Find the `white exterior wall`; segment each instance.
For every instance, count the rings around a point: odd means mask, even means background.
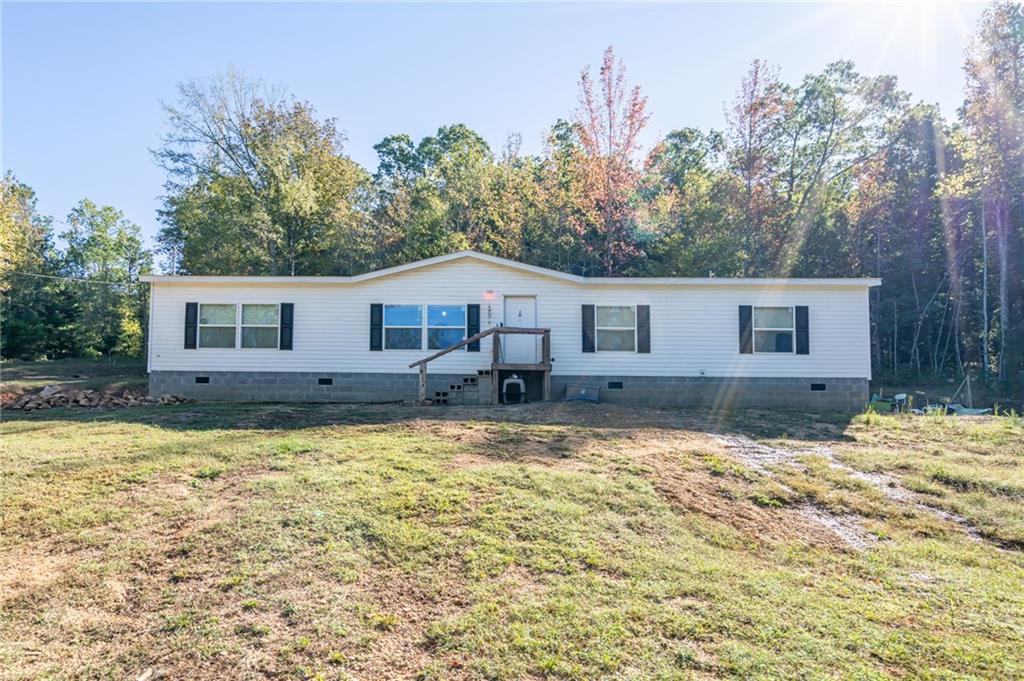
[[[820,286],[711,285],[581,284],[472,259],[460,259],[357,283],[221,284],[153,283],[149,370],[227,371],[416,372],[407,365],[435,351],[427,350],[369,350],[369,304],[481,304],[481,330],[502,323],[504,295],[537,295],[537,326],[550,328],[554,375],[698,376],[789,377],[870,378],[868,287],[864,285]],[[183,348],[185,303],[294,303],[294,350]],[[810,354],[739,354],[738,305],[771,306],[808,305]],[[614,305],[650,304],[651,353],[581,352],[581,304]],[[457,350],[429,364],[430,372],[471,373],[490,364],[490,339],[483,340],[480,353]],[[493,299],[486,299],[486,290],[493,290]]]

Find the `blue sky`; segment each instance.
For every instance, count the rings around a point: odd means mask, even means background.
[[[165,177],[149,156],[165,128],[159,100],[173,101],[176,82],[212,74],[232,64],[249,75],[266,78],[314,105],[320,117],[335,117],[348,136],[347,152],[371,170],[377,164],[372,146],[386,135],[404,131],[419,139],[443,124],[462,122],[479,131],[496,151],[510,133],[522,133],[524,153],[539,152],[545,129],[575,108],[579,68],[599,63],[603,49],[611,44],[626,64],[629,79],[643,88],[652,115],[645,144],[680,126],[723,127],[723,110],[752,59],[762,58],[777,66],[790,83],[836,59],[852,59],[864,74],[893,73],[916,100],[937,103],[951,116],[961,102],[963,49],[983,6],[974,4],[895,3],[683,4],[218,4],[26,4],[2,3],[2,165],[37,190],[40,210],[61,220],[82,197],[121,208],[151,239],[159,228],[156,213]]]

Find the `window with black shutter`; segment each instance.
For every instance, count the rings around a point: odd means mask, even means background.
[[[795,306],[795,313],[796,350],[796,354],[801,354],[805,355],[809,354],[809,318],[807,306]]]
[[[465,307],[467,307],[467,318],[466,337],[468,338],[480,332],[480,304],[470,304]],[[480,352],[480,340],[467,344],[467,351],[472,352]]]
[[[650,313],[650,305],[636,305],[637,329],[637,353],[651,353]]]
[[[582,352],[587,353],[591,353],[595,352],[595,305],[582,305]]]
[[[190,302],[186,303],[184,333],[184,349],[196,349],[197,345],[198,321],[198,302]]]
[[[748,305],[741,305],[739,308],[739,350],[741,354],[753,354],[752,318],[752,306]]]
[[[383,304],[370,304],[370,338],[369,347],[370,351],[383,351]]]
[[[294,303],[280,303],[280,327],[279,350],[292,350],[293,345],[294,311]]]

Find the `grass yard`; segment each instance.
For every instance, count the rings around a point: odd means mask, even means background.
[[[0,678],[222,679],[839,678],[1024,678],[1024,422],[1018,418],[897,417],[868,415],[846,420],[759,413],[722,417],[577,404],[455,409],[404,406],[194,404],[114,410],[59,409],[7,419],[0,426]]]
[[[0,379],[2,383],[2,394],[16,394],[53,385],[67,386],[79,389],[124,388],[145,385],[147,381],[145,358],[115,357],[110,359],[67,358],[48,361],[29,361],[7,360],[0,363]]]

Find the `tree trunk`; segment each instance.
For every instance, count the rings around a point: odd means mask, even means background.
[[[983,266],[982,271],[982,326],[981,343],[982,365],[982,378],[984,385],[988,384],[990,371],[989,362],[989,324],[988,301],[988,256],[987,241],[986,208],[983,200],[981,210],[981,238]]]
[[[1006,351],[1007,338],[1006,331],[1010,323],[1009,274],[1009,247],[1007,229],[1007,217],[1004,213],[1005,206],[1002,200],[998,200],[995,211],[997,244],[1000,270],[999,281],[1000,323],[1000,346],[998,358],[998,377],[1001,382],[1007,380]]]

